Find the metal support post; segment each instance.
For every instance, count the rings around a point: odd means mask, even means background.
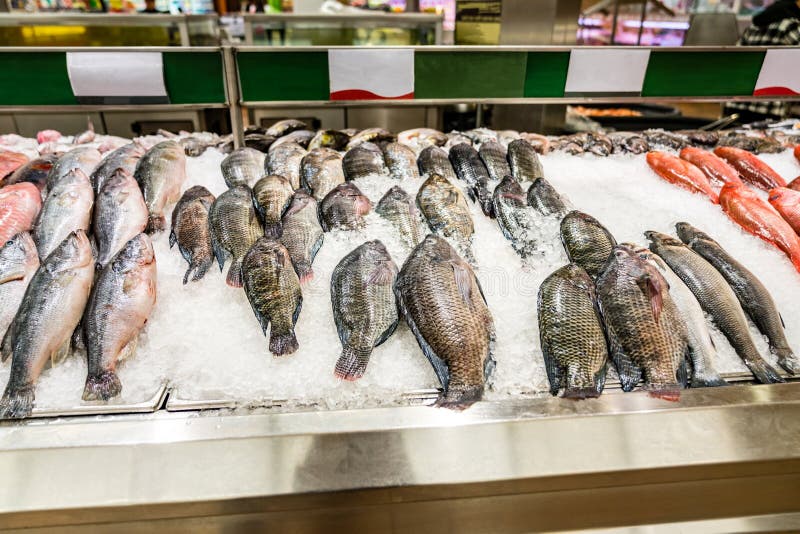
[[[237,74],[236,61],[233,47],[229,46],[223,46],[223,65],[225,80],[226,93],[229,107],[231,128],[234,142],[234,148],[241,148],[244,144],[244,139],[242,113],[242,108],[240,104],[240,97],[239,82]]]

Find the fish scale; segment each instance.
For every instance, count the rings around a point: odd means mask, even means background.
[[[324,240],[324,233],[319,221],[317,203],[314,198],[302,191],[296,191],[287,210],[282,217],[283,233],[280,240],[289,253],[296,272],[302,284],[308,282],[313,276],[312,264],[317,253],[321,247]]]
[[[585,269],[589,275],[595,278],[601,273],[616,243],[615,237],[596,219],[588,214],[577,211],[570,211],[562,220],[560,226],[561,239],[570,261],[577,264]]]
[[[479,155],[485,166],[492,180],[497,181],[501,180],[506,176],[511,174],[511,170],[507,160],[507,150],[499,143],[495,141],[490,141],[481,144],[479,151]]]
[[[484,214],[490,217],[494,216],[491,193],[488,189],[488,184],[490,177],[487,169],[476,150],[469,144],[463,143],[450,148],[449,158],[458,178],[469,186],[469,194],[472,200],[478,202]]]
[[[410,148],[400,143],[387,143],[383,148],[384,160],[387,168],[391,177],[397,180],[417,179],[420,177],[415,154]]]
[[[189,265],[183,279],[183,284],[187,284],[189,276],[193,272],[192,280],[196,281],[202,279],[214,262],[214,254],[211,241],[209,223],[209,211],[216,198],[204,186],[193,186],[184,193],[173,211],[170,238],[169,236],[170,248],[177,242],[180,252]]]
[[[537,226],[534,216],[534,210],[527,205],[526,197],[518,181],[507,175],[495,189],[493,195],[494,212],[499,226],[505,237],[511,242],[514,249],[521,257],[526,258],[537,252],[537,242],[534,236],[534,232]]]
[[[420,175],[426,178],[433,175],[440,175],[453,182],[457,181],[457,177],[446,152],[437,146],[428,146],[420,152],[417,161]]]
[[[508,144],[507,157],[513,177],[520,181],[531,181],[544,176],[542,165],[538,155],[532,145],[523,139],[517,139]]]
[[[302,158],[300,170],[301,185],[319,202],[332,190],[338,185],[346,182],[342,166],[342,156],[336,151],[325,147],[310,150],[307,155]]]
[[[399,186],[393,186],[386,193],[379,202],[375,210],[379,214],[394,225],[403,241],[412,248],[418,245],[424,232],[421,216],[411,197]]]
[[[233,287],[242,287],[241,268],[242,260],[249,249],[264,233],[255,211],[250,189],[246,186],[236,186],[221,194],[213,203],[209,211],[209,224],[212,247],[221,271],[227,258],[231,256],[232,262],[225,281]]]
[[[543,216],[555,216],[562,219],[571,209],[568,201],[562,197],[550,183],[544,178],[537,178],[531,185],[527,193],[527,204]]]
[[[125,171],[118,169],[104,184],[96,198],[93,215],[93,229],[98,249],[97,262],[102,267],[109,263],[115,254],[131,239],[145,230],[148,220],[148,211],[142,194],[133,176]]]
[[[91,218],[94,201],[94,194],[88,176],[78,168],[72,170],[58,181],[45,199],[34,229],[34,237],[41,260],[45,259],[71,232],[79,230],[89,231],[91,223]]]
[[[287,179],[295,190],[300,188],[300,170],[302,161],[307,152],[304,148],[295,143],[285,143],[271,150],[270,151],[266,160],[267,170],[269,174],[282,176]]]
[[[125,145],[115,150],[109,154],[100,162],[92,173],[90,179],[95,192],[97,194],[102,187],[106,179],[110,177],[116,170],[121,169],[131,174],[134,174],[139,160],[146,152],[144,147],[138,143],[134,142]]]
[[[147,229],[148,233],[163,231],[166,226],[164,211],[167,205],[177,202],[180,198],[182,186],[186,179],[186,157],[183,149],[176,141],[169,140],[157,144],[147,151],[138,161],[134,175],[141,188],[149,213],[149,219]]]
[[[268,237],[279,238],[282,232],[281,217],[288,206],[294,192],[290,183],[286,178],[276,175],[269,175],[259,180],[253,187],[253,197],[256,209],[259,214],[264,225],[264,234]]]
[[[229,188],[240,185],[246,185],[251,187],[264,175],[266,155],[262,152],[250,147],[245,147],[234,150],[220,164],[222,172],[223,178],[226,184]]]
[[[469,208],[460,189],[441,175],[432,174],[423,184],[419,190],[416,198],[416,202],[432,231],[455,241],[468,257],[471,262],[471,242],[474,231],[474,225]]]

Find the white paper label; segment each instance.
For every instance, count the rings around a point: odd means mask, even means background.
[[[754,95],[800,95],[800,49],[772,49],[767,51],[754,91]]]
[[[406,49],[376,49],[372,50],[356,49],[333,49],[328,51],[329,59],[330,99],[335,100],[404,99],[414,98],[414,51]]]
[[[591,50],[582,49],[571,51],[565,93],[641,94],[650,54],[650,50],[621,50],[617,49],[607,50]]]
[[[68,72],[73,93],[77,97],[168,97],[164,81],[162,54],[158,52],[67,52]]]

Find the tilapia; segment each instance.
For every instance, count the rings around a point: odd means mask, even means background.
[[[48,361],[59,361],[69,350],[71,337],[80,320],[90,292],[94,275],[94,263],[90,244],[84,232],[80,230],[70,234],[47,258],[33,276],[27,288],[21,304],[3,340],[0,349],[3,361],[12,357],[10,377],[0,404],[0,417],[21,418],[30,415],[34,402],[35,384],[42,370]]]
[[[365,142],[396,141],[396,136],[387,130],[382,128],[368,128],[359,132],[351,137],[347,143],[346,149],[349,150]]]
[[[186,156],[181,146],[173,140],[168,140],[157,144],[147,151],[139,160],[134,175],[142,191],[149,213],[149,218],[146,231],[151,234],[165,230],[166,225],[164,211],[167,205],[175,203],[180,197],[182,186],[186,179]]]
[[[528,190],[527,195],[527,204],[543,216],[554,216],[560,219],[564,217],[571,209],[569,202],[561,196],[551,184],[544,178],[537,178],[532,184]]]
[[[0,243],[5,243],[18,233],[30,231],[33,227],[42,206],[41,196],[35,185],[25,182],[3,187],[0,191]]]
[[[513,177],[520,181],[531,181],[544,176],[543,169],[538,155],[532,145],[523,139],[518,139],[508,144],[507,157]]]
[[[155,305],[157,272],[155,256],[150,238],[143,232],[128,241],[110,263],[101,270],[92,290],[82,323],[87,353],[88,373],[82,398],[87,401],[100,400],[106,401],[120,394],[122,390],[122,385],[116,371],[119,362],[129,357],[135,352],[138,336],[148,319]]]
[[[265,162],[266,156],[264,153],[252,148],[244,147],[235,150],[228,155],[221,163],[222,174],[226,184],[229,188],[240,185],[245,185],[251,187],[265,174]]]
[[[652,151],[647,154],[646,159],[648,164],[655,173],[665,180],[682,188],[694,193],[702,193],[709,197],[714,204],[718,203],[719,199],[717,194],[712,188],[705,174],[699,169],[687,161],[665,152]]]
[[[735,294],[743,309],[759,329],[768,339],[771,351],[777,356],[779,365],[790,373],[795,374],[800,372],[800,364],[785,336],[783,320],[769,291],[755,275],[726,251],[722,246],[706,234],[687,223],[681,222],[676,224],[677,233],[682,241],[719,271]]]
[[[98,250],[97,262],[100,267],[106,266],[117,253],[134,237],[145,230],[148,220],[148,211],[142,194],[133,176],[122,169],[118,169],[112,176],[105,181],[95,201],[93,217],[93,228]]]
[[[251,148],[263,153],[267,153],[269,148],[275,142],[275,137],[268,135],[256,133],[245,134],[243,139],[245,148]]]
[[[50,172],[58,159],[58,156],[50,154],[31,160],[20,167],[4,180],[4,187],[15,184],[27,182],[36,186],[42,197],[46,196],[47,184],[47,179]]]
[[[71,150],[63,155],[54,163],[49,172],[46,179],[47,185],[46,184],[47,191],[51,191],[57,182],[71,171],[76,168],[80,169],[87,176],[91,176],[97,166],[103,157],[97,149],[90,147],[79,147]]]
[[[309,151],[319,148],[330,148],[334,150],[344,150],[347,146],[350,136],[344,132],[333,130],[319,130],[309,142],[307,147]]]
[[[88,231],[91,224],[94,195],[88,176],[78,168],[72,170],[58,181],[45,200],[35,226],[33,234],[40,257],[42,261],[72,232],[79,230]]]
[[[484,164],[489,174],[491,180],[497,181],[501,180],[506,176],[511,175],[511,170],[507,160],[507,150],[499,143],[495,141],[489,141],[480,145],[479,153],[480,157]]]
[[[363,218],[371,209],[372,205],[368,198],[351,181],[339,185],[327,194],[319,205],[319,215],[321,224],[324,231],[330,231],[334,229],[342,229],[349,230],[362,227],[365,223]]]
[[[467,137],[474,143],[478,144],[482,144],[491,141],[498,141],[498,136],[497,132],[487,128],[475,128],[463,132],[463,136]]]
[[[616,245],[596,283],[599,306],[609,344],[609,353],[616,366],[623,391],[631,391],[643,376],[646,388],[651,395],[668,400],[677,400],[687,380],[686,357],[688,350],[688,334],[679,312],[668,291],[668,284],[657,270],[640,258],[632,248],[624,245]]]
[[[693,147],[686,147],[680,151],[680,158],[694,165],[707,177],[709,181],[722,185],[727,183],[742,184],[737,171],[726,162],[711,152],[701,149]]]
[[[194,186],[185,192],[172,212],[171,231],[169,238],[170,249],[177,243],[180,252],[184,259],[188,262],[189,266],[183,278],[183,284],[187,283],[190,275],[193,271],[192,282],[202,279],[213,264],[215,258],[210,235],[209,214],[211,206],[216,199],[204,186]]]
[[[403,241],[412,248],[417,246],[425,232],[421,215],[418,210],[411,196],[399,186],[392,186],[380,200],[374,211],[393,224]]]
[[[717,147],[714,151],[715,154],[729,163],[733,168],[737,170],[742,180],[761,189],[768,191],[777,187],[785,187],[786,183],[784,179],[768,165],[755,155],[745,150],[733,147]]]
[[[266,129],[265,134],[274,137],[280,137],[295,131],[308,129],[306,123],[296,119],[286,119],[275,122],[273,125]]]
[[[382,151],[378,146],[368,142],[364,142],[353,148],[348,150],[342,160],[342,167],[346,180],[354,180],[374,175],[388,175],[388,170],[385,165]]]
[[[478,202],[484,214],[490,217],[494,217],[492,199],[492,195],[488,188],[490,176],[477,151],[470,145],[463,143],[450,148],[449,159],[458,178],[469,186],[467,190],[471,200]]]
[[[269,152],[267,159],[267,165],[266,169],[269,174],[282,176],[288,180],[294,190],[299,189],[301,185],[300,175],[301,163],[307,151],[299,145],[295,143],[285,143]]]
[[[141,144],[134,142],[125,145],[115,150],[109,154],[99,163],[90,177],[96,195],[102,187],[106,179],[112,175],[117,169],[121,169],[133,175],[140,158],[145,154],[146,150]]]
[[[511,243],[513,248],[521,257],[526,258],[537,251],[537,241],[535,236],[536,222],[534,216],[534,210],[528,206],[525,195],[519,182],[510,176],[506,176],[495,189],[493,195],[493,208],[500,228],[503,234]]]
[[[250,189],[246,186],[236,186],[229,189],[214,200],[209,211],[209,226],[212,249],[221,270],[229,256],[232,260],[226,279],[227,284],[233,287],[242,287],[242,262],[245,255],[250,248],[264,233],[255,210]]]
[[[4,336],[18,309],[30,281],[39,266],[39,260],[35,245],[32,238],[28,232],[20,232],[3,244],[0,250],[0,339]]]
[[[304,149],[309,146],[310,142],[315,136],[316,132],[309,130],[297,130],[276,139],[274,143],[269,147],[268,152],[270,153],[277,149],[284,144],[296,144],[300,146]]]
[[[457,177],[446,152],[437,146],[429,146],[422,150],[419,155],[417,161],[420,175],[425,178],[435,174],[442,176],[453,182],[457,181]]]
[[[573,210],[562,219],[560,227],[561,239],[566,252],[571,262],[575,263],[585,269],[590,276],[597,278],[603,270],[617,242],[611,233],[595,218],[579,211]]]
[[[412,149],[400,143],[395,142],[386,144],[383,149],[384,161],[389,173],[392,178],[397,180],[416,179],[420,177],[415,154]]]
[[[327,148],[312,149],[302,160],[300,170],[301,186],[308,190],[317,201],[321,201],[326,195],[338,185],[346,182],[342,166],[342,156],[334,150]]]
[[[245,256],[242,265],[242,273],[245,292],[265,336],[270,327],[269,351],[276,356],[288,355],[296,351],[299,347],[294,329],[300,313],[303,299],[299,281],[291,262],[289,253],[283,245],[263,236],[255,242]]]
[[[282,219],[283,233],[280,240],[289,253],[296,272],[302,285],[314,278],[312,266],[314,259],[324,240],[324,233],[320,224],[317,212],[317,203],[314,198],[302,191],[297,191],[292,198],[289,207],[283,215]]]
[[[474,224],[466,201],[460,190],[443,176],[433,173],[422,185],[416,197],[416,202],[432,231],[445,237],[453,239],[463,248],[465,253],[469,251],[474,228]]]
[[[375,240],[363,244],[348,254],[338,263],[331,276],[331,298],[334,320],[342,347],[342,352],[335,366],[334,376],[347,380],[358,380],[366,370],[372,350],[387,340],[395,330],[399,319],[393,286],[399,270],[381,241]]]
[[[294,192],[290,182],[282,176],[274,175],[268,175],[258,181],[253,188],[254,205],[261,218],[264,225],[264,236],[276,239],[280,238],[282,231],[281,219],[284,212],[288,207]]]
[[[493,318],[479,283],[469,264],[441,237],[429,234],[408,258],[397,277],[395,288],[400,314],[405,318],[421,349],[432,365],[443,388],[437,405],[462,409],[481,399],[486,381],[494,370],[493,348],[495,337]]]
[[[644,233],[651,242],[650,249],[661,257],[691,290],[704,310],[711,315],[716,325],[728,339],[740,357],[761,383],[784,382],[775,369],[761,357],[752,339],[744,312],[735,294],[722,275],[705,259],[678,240],[667,235],[649,231]]]
[[[605,382],[608,359],[608,351],[604,331],[597,307],[597,298],[593,279],[577,264],[568,264],[549,275],[539,288],[537,304],[540,342],[550,386],[550,393],[555,396],[563,388],[565,398],[579,399],[600,396]]]

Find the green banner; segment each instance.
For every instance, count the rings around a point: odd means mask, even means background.
[[[226,102],[223,65],[221,52],[217,51],[210,52],[163,52],[163,58],[164,78],[171,104],[220,104]]]
[[[429,52],[418,49],[415,56],[415,99],[497,98],[522,98],[527,57],[525,52]]]
[[[0,53],[0,71],[4,72],[4,78],[0,86],[0,105],[9,106],[64,105],[75,105],[77,102],[72,92],[66,64],[66,54],[62,52],[40,52],[36,53],[20,52]]]
[[[237,66],[239,70],[242,98],[246,102],[271,101],[328,101],[330,94],[327,51],[317,52],[288,52],[250,52],[237,54]]]
[[[652,50],[642,90],[643,97],[670,97],[674,96],[715,97],[752,95],[766,52],[734,51],[719,52],[671,51]]]

